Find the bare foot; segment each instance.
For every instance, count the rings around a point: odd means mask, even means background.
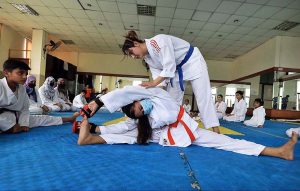
[[[298,138],[298,134],[294,132],[292,132],[292,136],[290,140],[285,144],[279,148],[280,150],[280,157],[287,160],[293,160],[294,158],[294,149],[296,142],[297,144]]]
[[[81,123],[79,135],[78,140],[78,145],[84,145],[86,141],[87,137],[88,138],[90,134],[90,126],[87,119],[83,119]]]

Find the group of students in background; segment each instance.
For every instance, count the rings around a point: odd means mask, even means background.
[[[253,107],[254,105],[253,115],[250,120],[245,120],[246,115],[247,111],[247,105],[244,99],[242,91],[237,91],[235,95],[236,99],[232,112],[228,114],[226,114],[227,106],[223,99],[223,95],[219,94],[215,103],[215,107],[217,114],[218,119],[222,119],[226,121],[237,122],[242,122],[247,126],[262,128],[264,124],[265,120],[265,114],[266,116],[265,110],[263,106],[264,105],[264,101],[262,99],[258,98],[254,100]],[[191,106],[188,99],[185,99],[185,104],[184,102],[183,107],[187,113],[189,113],[196,118],[197,120],[200,115],[196,117],[194,113],[191,113]]]
[[[45,82],[43,84],[40,88],[36,88],[36,79],[34,75],[29,75],[25,83],[26,92],[29,98],[30,107],[29,108],[30,113],[36,115],[45,114],[51,111],[76,111],[81,108],[87,103],[86,98],[87,91],[82,89],[81,93],[75,96],[72,103],[69,99],[68,91],[65,84],[65,80],[63,78],[59,78],[56,83],[54,78],[50,76],[46,78]],[[103,92],[107,93],[107,88]]]

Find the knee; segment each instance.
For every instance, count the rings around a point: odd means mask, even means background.
[[[77,144],[81,146],[84,145],[90,144],[90,141],[89,141],[91,137],[91,135],[89,135],[85,137],[81,137],[79,136],[77,143]]]

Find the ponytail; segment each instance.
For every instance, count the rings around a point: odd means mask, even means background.
[[[143,115],[142,117],[138,119],[138,123],[137,126],[138,130],[137,143],[140,144],[147,144],[148,140],[151,138],[152,134],[152,129],[150,125],[149,120],[147,115]]]
[[[140,39],[139,38],[136,32],[134,31],[130,31],[124,36],[125,38],[125,40],[123,45],[122,50],[124,54],[124,55],[128,55],[128,49],[134,47],[134,42],[144,43],[143,42],[145,41]]]

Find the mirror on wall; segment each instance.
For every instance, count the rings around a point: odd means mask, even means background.
[[[91,89],[92,96],[91,94],[91,99],[95,97],[99,94],[100,94],[102,90],[106,89],[109,91],[111,91],[118,88],[123,88],[124,86],[133,85],[138,85],[142,83],[144,81],[149,81],[149,78],[143,77],[132,77],[109,75],[104,75],[88,74],[80,73],[76,75],[76,83],[75,88],[76,94],[78,94],[83,90],[87,88]]]
[[[272,109],[287,110],[300,111],[300,81],[300,75],[299,73],[291,72],[276,72],[276,81],[274,82],[273,89]]]

